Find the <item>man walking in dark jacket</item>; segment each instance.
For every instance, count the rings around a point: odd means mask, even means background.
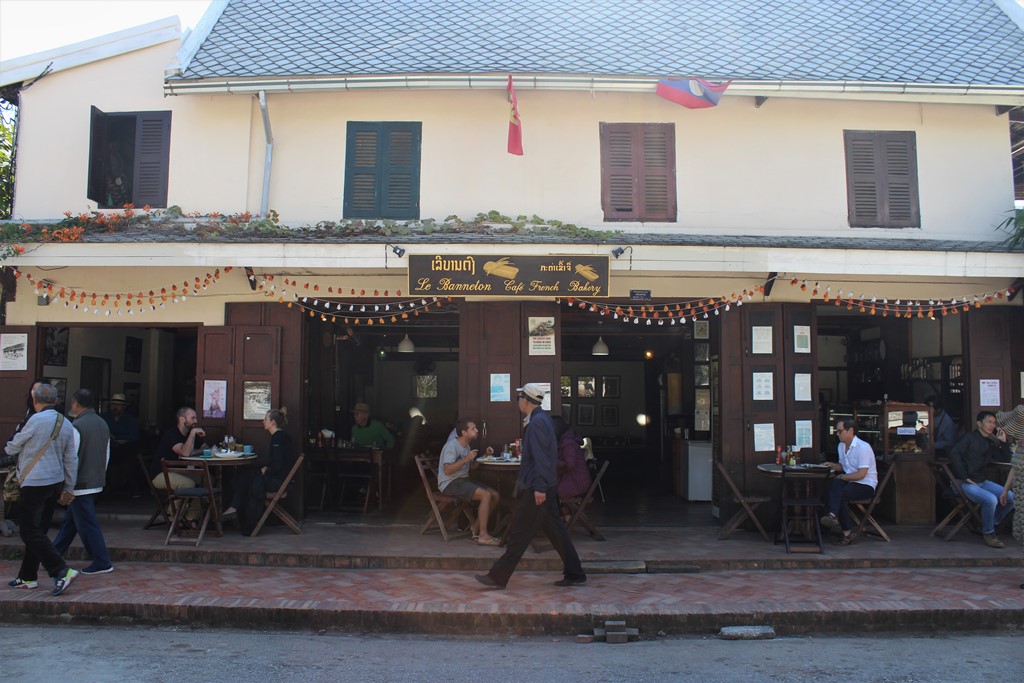
[[[977,414],[977,429],[965,435],[950,449],[949,460],[953,474],[959,481],[966,497],[972,501],[981,505],[982,533],[986,546],[1003,549],[1004,545],[996,536],[995,529],[1013,509],[1014,501],[1010,491],[1005,505],[1000,504],[999,498],[1003,491],[1002,485],[988,480],[986,470],[989,462],[996,458],[1008,463],[1010,454],[1006,433],[997,429],[995,415],[992,411],[982,411]]]
[[[95,498],[104,488],[110,452],[110,432],[106,421],[95,412],[95,401],[92,391],[83,388],[74,393],[69,411],[74,418],[73,426],[80,438],[78,475],[74,500],[70,503],[53,545],[61,555],[65,555],[76,535],[80,535],[83,545],[91,560],[90,565],[80,571],[83,575],[98,574],[112,572],[113,568],[103,534],[96,517]]]
[[[563,562],[563,578],[555,582],[555,586],[564,587],[583,584],[587,581],[577,552],[559,515],[556,469],[558,446],[555,429],[549,414],[540,407],[546,392],[539,384],[531,383],[517,389],[518,406],[526,424],[523,439],[523,451],[517,486],[522,496],[512,518],[508,543],[504,554],[495,563],[487,574],[475,576],[477,580],[486,587],[500,589],[504,588],[538,529],[542,528]]]

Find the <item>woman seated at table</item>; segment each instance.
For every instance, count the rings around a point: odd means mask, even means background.
[[[268,410],[263,421],[264,429],[271,434],[270,450],[268,464],[258,470],[246,468],[239,471],[235,480],[235,491],[230,505],[222,514],[222,519],[230,519],[238,517],[243,535],[250,535],[264,509],[265,493],[276,492],[294,464],[295,456],[292,449],[290,436],[284,429],[287,425],[286,408]]]
[[[851,419],[837,421],[836,432],[840,442],[838,450],[839,463],[825,462],[831,469],[842,472],[831,481],[827,497],[827,505],[828,513],[820,520],[822,525],[830,529],[839,526],[842,530],[842,538],[837,542],[841,545],[847,545],[852,542],[853,538],[847,501],[873,498],[878,481],[876,460],[871,446],[856,436],[856,423]]]
[[[583,447],[584,439],[568,426],[561,416],[552,416],[552,421],[555,427],[558,444],[558,451],[556,464],[557,486],[559,501],[584,495],[591,485],[591,475],[586,461],[586,457]],[[562,519],[567,523],[571,516],[567,507],[561,506]]]

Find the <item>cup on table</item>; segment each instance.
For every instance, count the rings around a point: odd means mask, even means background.
[[[247,444],[243,446],[243,453],[246,454],[252,454],[253,452],[253,447],[251,444]]]
[[[203,456],[206,457],[211,457],[212,453],[212,449],[208,448],[207,448],[203,450]]]

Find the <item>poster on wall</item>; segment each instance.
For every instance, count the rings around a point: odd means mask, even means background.
[[[775,436],[774,423],[753,424],[754,447],[754,451],[759,452],[774,452],[776,443]]]
[[[262,420],[272,406],[272,387],[270,381],[245,381],[243,388],[243,420]]]
[[[555,356],[555,317],[528,317],[529,355],[548,356]]]
[[[0,334],[0,351],[2,351],[2,356],[0,356],[0,370],[27,370],[27,334]]]
[[[510,374],[506,373],[490,373],[490,402],[507,402],[511,400]]]
[[[795,425],[796,445],[798,449],[809,448],[813,448],[812,436],[813,428],[813,424],[812,420],[796,420]]]
[[[752,343],[751,352],[754,354],[772,354],[773,350],[773,344],[772,340],[773,328],[770,326],[752,326]]]
[[[811,375],[808,373],[795,373],[794,378],[794,401],[811,401]]]
[[[752,398],[756,401],[762,401],[773,400],[774,396],[773,380],[774,376],[772,372],[756,372],[752,374],[753,393]]]
[[[225,417],[226,413],[225,409],[227,393],[227,380],[214,380],[204,379],[203,400],[203,407],[202,414],[204,418],[221,419]]]
[[[543,410],[547,411],[551,410],[551,383],[535,383],[545,392],[542,402],[541,406]]]
[[[979,405],[982,407],[997,407],[1001,406],[1000,393],[1000,380],[996,379],[979,379]]]
[[[710,420],[710,411],[706,410],[694,410],[694,427],[695,431],[710,431],[711,427]]]
[[[794,353],[811,353],[811,341],[810,326],[794,326]]]

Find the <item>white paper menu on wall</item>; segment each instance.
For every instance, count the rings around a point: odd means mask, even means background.
[[[773,351],[772,337],[773,329],[769,326],[752,326],[752,345],[751,352],[754,354],[771,354]]]
[[[774,451],[776,443],[775,436],[774,423],[753,424],[754,448],[754,452]]]

